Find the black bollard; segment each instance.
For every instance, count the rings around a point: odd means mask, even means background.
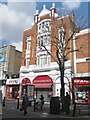
[[[35,102],[36,100],[34,98],[34,113],[35,111]]]
[[[19,97],[17,97],[17,109],[19,109]]]
[[[5,98],[4,96],[3,103],[3,107],[5,107]]]

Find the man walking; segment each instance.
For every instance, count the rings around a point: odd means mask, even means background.
[[[27,113],[28,103],[28,100],[29,102],[28,97],[26,92],[23,96],[22,107],[23,112],[24,110],[24,115],[28,114]]]

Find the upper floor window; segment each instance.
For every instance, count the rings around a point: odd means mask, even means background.
[[[38,24],[38,30],[44,29],[45,27],[49,27],[50,25],[50,21],[48,20],[44,21],[42,23]]]
[[[42,47],[44,44],[46,46],[51,45],[51,40],[50,35],[46,35],[48,36],[44,35],[37,38],[37,46]]]
[[[63,52],[62,51],[64,50],[65,44],[65,31],[64,27],[60,27],[58,30],[59,38],[58,44],[58,48],[60,53],[60,58],[62,56]]]
[[[30,63],[30,58],[26,58],[26,66],[28,67]]]
[[[65,39],[65,32],[64,27],[60,27],[58,31],[59,35],[60,44],[61,43],[63,43],[64,45]]]
[[[37,56],[37,65],[39,65],[43,66],[47,64],[51,64],[50,63],[51,58],[50,55],[48,55],[42,54],[44,55]]]
[[[28,36],[27,39],[27,50],[30,50],[31,38],[31,36]]]

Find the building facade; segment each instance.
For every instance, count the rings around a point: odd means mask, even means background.
[[[72,80],[73,80],[75,94],[75,98],[77,102],[79,102],[83,104],[90,104],[90,66],[89,68],[90,64],[90,55],[89,51],[90,43],[90,27],[89,29],[85,29],[80,31],[80,32],[76,34],[75,39],[75,45],[74,43],[75,49],[77,49],[80,51],[75,53],[74,54],[74,62],[73,60],[74,66],[73,64],[74,70],[74,75]]]
[[[56,48],[54,45],[54,42],[56,42],[56,38],[64,40],[64,39],[68,40],[71,35],[74,28],[74,18],[73,14],[70,14],[70,16],[64,16],[60,18],[57,13],[56,10],[54,2],[50,10],[46,9],[45,5],[44,5],[42,10],[39,14],[38,9],[36,12],[34,16],[34,20],[32,25],[31,28],[28,29],[24,31],[23,36],[22,56],[22,59],[20,71],[20,77],[21,91],[24,87],[25,89],[25,85],[32,84],[35,86],[34,93],[37,98],[37,100],[40,96],[40,94],[43,94],[46,101],[50,100],[49,99],[49,96],[53,95],[54,96],[60,96],[61,84],[60,78],[60,74],[59,67],[56,61],[57,61]],[[68,59],[69,60],[65,61],[65,68],[67,68],[65,71],[65,73],[66,77],[64,78],[65,88],[65,92],[68,91],[69,91],[69,86],[71,79],[71,57],[70,53],[67,55]],[[63,37],[62,39],[60,33],[62,30],[65,31],[67,37],[65,38]],[[67,46],[70,47],[70,44]]]
[[[0,78],[1,76],[0,81],[1,85],[0,83],[0,89],[2,90],[3,96],[7,97],[8,99],[7,94],[7,90],[8,91],[10,91],[14,86],[14,88],[16,91],[15,87],[18,88],[19,91],[19,83],[20,79],[19,78],[19,74],[21,63],[21,52],[17,50],[16,50],[15,46],[9,45],[8,46],[4,46],[0,47]],[[16,81],[15,79],[16,79],[15,76],[18,77]],[[8,92],[8,93],[9,95],[10,93]],[[10,82],[11,81],[13,82]]]
[[[15,74],[19,74],[19,72],[21,64],[21,54],[23,54],[19,51],[15,49],[15,46],[9,45],[7,46],[2,46],[0,49],[0,73],[1,79],[7,77],[6,75],[8,75],[8,77],[10,77]]]

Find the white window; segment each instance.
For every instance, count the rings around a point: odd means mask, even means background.
[[[39,57],[37,57],[37,65],[39,65]]]
[[[42,30],[44,27],[45,23],[43,21],[42,26]]]
[[[39,31],[41,28],[41,23],[39,26]]]
[[[49,54],[47,57],[47,64],[50,64],[51,60],[51,56]]]
[[[40,37],[39,37],[37,41],[37,44],[40,48],[43,44],[44,46],[44,43],[43,36],[42,36]]]
[[[49,21],[46,21],[46,25],[45,23],[46,27],[49,26]]]
[[[58,57],[61,57],[63,52],[62,51],[64,50],[65,44],[65,31],[63,27],[60,27],[58,31],[59,36],[58,49],[59,47],[60,56]]]
[[[38,30],[44,29],[45,27],[49,27],[50,25],[50,21],[48,20],[44,21],[43,22],[38,24]]]
[[[44,64],[47,64],[47,56],[45,55],[42,57],[44,58],[43,61]]]
[[[32,49],[32,57],[34,57],[34,49]]]
[[[39,65],[43,66],[47,64],[50,64],[51,59],[50,55],[41,55],[37,57],[37,65]]]
[[[60,43],[63,43],[64,45],[65,40],[64,36],[65,38],[65,33],[64,35],[65,32],[63,27],[60,27],[58,31],[59,33],[59,37]]]
[[[31,38],[31,36],[28,36],[27,39],[27,50],[30,50]]]
[[[28,67],[30,63],[30,58],[27,58],[26,61],[26,66]]]
[[[30,42],[28,42],[27,45],[27,50],[30,50]]]

